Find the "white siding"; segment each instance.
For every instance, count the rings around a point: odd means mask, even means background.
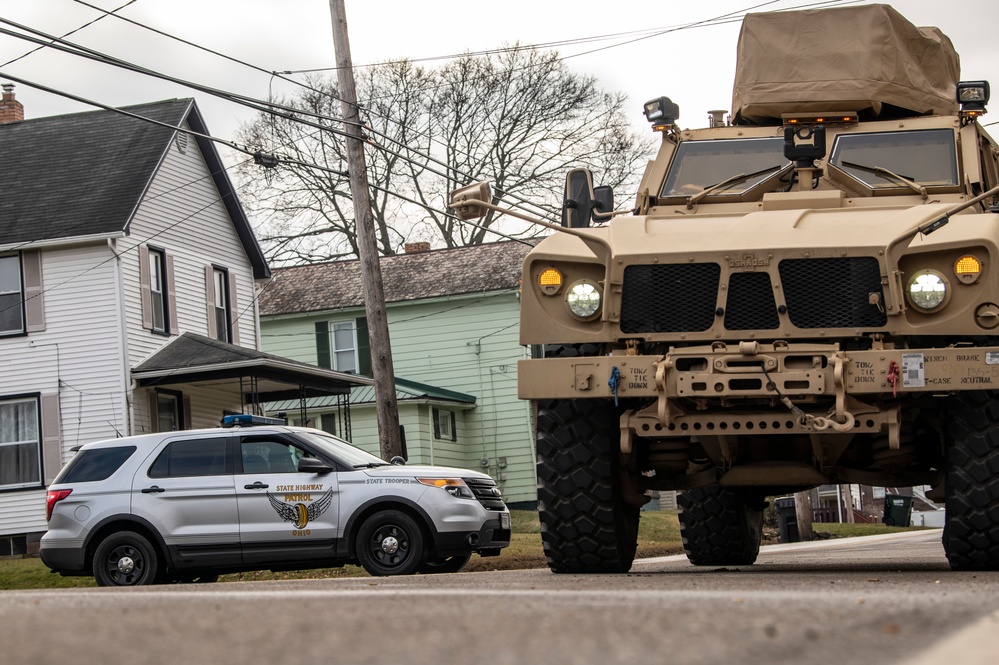
[[[123,364],[120,359],[120,340],[116,326],[117,302],[115,298],[113,256],[105,244],[69,249],[45,250],[42,254],[46,331],[21,337],[0,339],[0,395],[31,393],[60,394],[63,448],[116,435],[114,429],[125,430],[125,397],[122,393]]]
[[[186,153],[181,153],[173,142],[133,220],[128,237],[117,243],[123,259],[129,354],[129,365],[134,367],[172,338],[142,329],[139,284],[139,263],[135,247],[144,243],[163,249],[174,261],[177,324],[180,331],[208,335],[207,297],[204,266],[214,264],[227,268],[236,279],[236,300],[232,307],[241,346],[257,348],[256,328],[253,305],[255,292],[252,268],[212,179],[208,168],[195,142],[191,141]]]
[[[46,530],[45,513],[46,494],[44,490],[33,490],[31,491],[17,492],[0,494],[0,536],[37,532]]]

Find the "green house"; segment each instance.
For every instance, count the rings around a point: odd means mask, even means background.
[[[517,361],[530,355],[531,349],[519,345],[519,302],[522,261],[532,246],[521,242],[499,243],[432,251],[422,242],[407,246],[407,253],[380,260],[397,388],[400,421],[409,464],[437,464],[480,469],[497,479],[508,502],[518,507],[533,507],[536,497],[533,421],[530,403],[517,399]],[[370,375],[370,358],[360,266],[356,260],[273,269],[274,279],[263,289],[259,302],[262,347],[264,351],[343,372]],[[270,412],[285,411],[290,419],[345,436],[357,445],[377,455],[379,450],[373,389],[365,386],[354,389],[348,405],[334,397],[310,399],[303,413],[297,400],[270,404]]]

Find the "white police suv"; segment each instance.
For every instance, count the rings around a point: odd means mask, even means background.
[[[360,563],[372,576],[459,571],[474,553],[494,557],[510,542],[510,515],[494,480],[480,472],[455,468],[390,464],[322,431],[282,425],[283,421],[249,416],[229,416],[221,428],[142,435],[90,443],[82,447],[56,478],[47,493],[48,530],[41,540],[40,557],[49,568],[64,575],[93,575],[100,586],[133,586],[169,581],[214,581],[222,573],[264,569],[291,570]]]

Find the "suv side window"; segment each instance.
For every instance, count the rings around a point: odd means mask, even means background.
[[[149,468],[148,476],[154,478],[204,476],[221,475],[232,472],[231,465],[227,464],[226,455],[227,438],[222,437],[171,441]]]
[[[312,456],[303,449],[287,442],[269,437],[259,436],[250,436],[241,438],[240,453],[244,473],[297,473],[298,461],[303,457]]]
[[[69,462],[65,468],[54,481],[54,483],[72,483],[101,481],[105,480],[118,470],[121,466],[136,450],[136,446],[120,446],[115,447],[81,451]]]

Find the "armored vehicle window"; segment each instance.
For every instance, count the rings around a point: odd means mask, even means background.
[[[899,177],[924,185],[954,186],[958,184],[957,175],[955,136],[953,131],[948,129],[905,131],[852,134],[843,134],[836,137],[829,162],[870,188],[892,187],[897,188],[905,186],[898,181]]]
[[[788,162],[783,153],[783,139],[779,137],[747,139],[729,139],[681,142],[677,147],[661,196],[666,197],[687,197],[731,178],[735,178],[730,186],[719,188],[716,192],[719,196],[738,194],[748,191]],[[753,174],[745,179],[735,177],[744,174]]]
[[[150,468],[148,474],[152,478],[220,475],[231,472],[226,463],[226,438],[210,438],[171,442],[156,459]]]
[[[80,451],[68,464],[55,480],[54,483],[73,483],[102,481],[111,476],[136,450],[136,446],[120,446],[118,447],[97,449]]]

